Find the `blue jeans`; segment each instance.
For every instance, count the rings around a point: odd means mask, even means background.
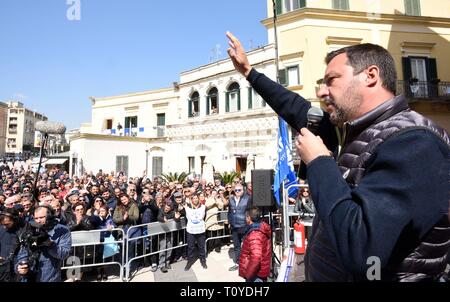
[[[241,248],[242,243],[245,232],[247,228],[246,227],[242,227],[240,228],[233,228],[232,231],[232,235],[234,250],[234,262],[237,264],[239,264]]]

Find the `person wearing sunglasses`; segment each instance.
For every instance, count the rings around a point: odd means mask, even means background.
[[[226,201],[225,206],[228,206],[229,211],[228,214],[228,219],[231,226],[232,237],[233,241],[234,249],[234,265],[228,269],[231,271],[239,270],[239,265],[241,246],[243,238],[247,228],[246,219],[246,211],[248,206],[252,204],[251,199],[249,195],[245,193],[242,184],[239,183],[234,186],[234,195],[230,195],[230,197]]]

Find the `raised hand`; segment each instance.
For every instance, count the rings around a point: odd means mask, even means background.
[[[236,70],[244,76],[247,77],[249,74],[252,68],[248,60],[246,53],[239,40],[231,33],[227,31],[226,35],[228,36],[230,48],[229,47],[227,51],[229,56],[231,59]]]

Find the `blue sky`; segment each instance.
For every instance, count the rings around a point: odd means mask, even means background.
[[[29,108],[45,114],[53,121],[63,121],[69,129],[78,128],[81,122],[90,122],[91,116],[89,96],[101,97],[145,90],[169,87],[179,79],[179,73],[210,62],[213,47],[220,44],[221,58],[226,58],[227,40],[224,34],[228,29],[240,38],[246,49],[267,44],[267,33],[260,21],[267,17],[267,0],[164,0],[81,0],[81,21],[68,21],[66,14],[70,7],[65,0],[0,0],[0,101],[19,99]]]

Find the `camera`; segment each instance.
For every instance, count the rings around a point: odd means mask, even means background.
[[[26,248],[31,251],[35,251],[42,247],[47,246],[50,242],[50,238],[48,234],[43,228],[39,227],[31,227],[25,231],[22,235],[20,240],[20,244]]]

